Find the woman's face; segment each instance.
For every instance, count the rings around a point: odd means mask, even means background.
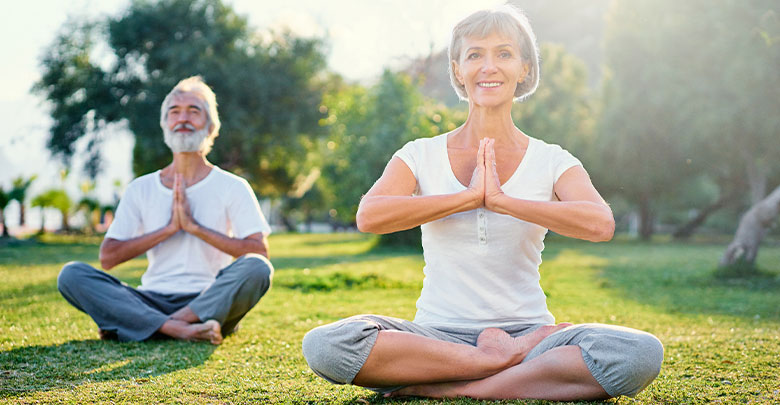
[[[453,61],[453,72],[460,83],[464,85],[470,101],[476,105],[490,107],[512,101],[517,84],[526,79],[529,71],[529,64],[523,62],[518,44],[514,40],[500,34],[494,33],[482,38],[464,37],[460,61]]]

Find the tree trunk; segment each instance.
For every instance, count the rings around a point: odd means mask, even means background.
[[[754,159],[750,159],[747,164],[746,172],[750,190],[751,204],[756,205],[765,197],[767,192],[768,170]]]
[[[654,232],[654,220],[649,196],[643,195],[640,199],[639,203],[640,215],[640,220],[639,235],[641,239],[646,241],[650,240]]]
[[[69,220],[67,213],[68,212],[62,211],[61,210],[62,220],[61,225],[61,229],[66,232],[70,231]]]
[[[9,237],[10,235],[6,224],[4,220],[4,213],[2,209],[0,209],[0,225],[3,229],[1,237]]]
[[[19,227],[22,228],[24,227],[26,219],[25,212],[25,207],[24,205],[21,201],[19,204],[19,213],[20,217]]]
[[[698,215],[683,225],[673,232],[673,236],[675,239],[682,240],[688,239],[695,231],[700,226],[705,222],[708,216],[722,208],[728,204],[734,196],[734,194],[730,194],[728,195],[722,195],[718,200],[699,211]]]
[[[288,215],[284,213],[280,212],[279,215],[280,220],[286,229],[290,232],[297,232],[297,225],[296,225],[294,220]]]
[[[730,267],[737,266],[749,268],[754,268],[755,262],[760,244],[767,232],[769,227],[777,217],[780,210],[780,185],[768,196],[750,208],[742,217],[739,224],[733,240],[729,245],[720,261],[720,267]]]

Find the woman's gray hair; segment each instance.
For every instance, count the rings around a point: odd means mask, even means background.
[[[160,127],[166,130],[168,110],[171,102],[177,96],[186,93],[195,93],[199,95],[205,105],[205,110],[207,115],[208,121],[207,125],[214,125],[205,141],[202,152],[204,156],[210,152],[215,138],[219,135],[219,131],[221,124],[217,110],[217,103],[215,94],[212,90],[203,80],[201,76],[193,76],[182,80],[167,94],[161,106]]]
[[[514,101],[521,101],[533,94],[538,85],[540,76],[539,61],[539,52],[535,36],[527,18],[520,9],[510,5],[504,5],[491,9],[478,11],[470,15],[454,26],[448,51],[450,81],[459,98],[463,100],[468,100],[468,95],[464,86],[457,79],[452,68],[452,60],[460,65],[463,49],[462,49],[464,37],[483,38],[491,34],[496,33],[515,39],[520,50],[523,61],[530,63],[530,71],[524,81],[518,84],[514,94]]]

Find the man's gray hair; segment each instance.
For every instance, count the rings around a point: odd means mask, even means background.
[[[219,135],[219,130],[221,125],[217,110],[217,104],[216,97],[213,91],[203,80],[201,76],[193,76],[182,80],[167,94],[161,106],[161,111],[160,122],[161,128],[166,129],[166,125],[168,110],[173,99],[177,96],[186,93],[194,93],[199,95],[204,105],[208,120],[207,125],[214,125],[204,143],[202,152],[204,156],[210,152],[215,138]]]
[[[456,78],[452,68],[452,60],[460,65],[463,49],[462,50],[464,37],[483,38],[496,33],[515,39],[517,45],[521,52],[522,61],[530,64],[530,71],[524,81],[518,84],[514,94],[514,101],[521,101],[533,94],[538,86],[540,74],[539,63],[539,52],[535,36],[527,18],[520,9],[510,5],[504,5],[491,9],[478,11],[470,15],[454,26],[452,33],[448,51],[450,82],[461,100],[468,100],[468,95],[464,86]]]

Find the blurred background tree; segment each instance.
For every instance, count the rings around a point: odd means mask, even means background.
[[[164,97],[180,79],[199,74],[216,92],[224,137],[217,140],[209,158],[224,168],[246,177],[257,191],[267,196],[283,197],[293,185],[298,174],[307,170],[307,140],[323,133],[318,125],[321,93],[318,77],[325,66],[320,40],[298,38],[288,33],[274,33],[264,37],[254,32],[243,18],[219,0],[165,0],[155,2],[133,1],[121,16],[93,22],[69,21],[43,58],[43,74],[35,89],[50,102],[54,121],[47,147],[67,163],[74,152],[74,142],[85,136],[89,138],[87,171],[93,178],[100,170],[99,146],[107,126],[113,123],[124,123],[134,136],[133,169],[137,176],[161,168],[170,163],[170,152],[164,144],[159,123],[160,106]]]
[[[323,160],[324,164],[321,188],[328,191],[325,201],[332,210],[331,215],[339,222],[353,224],[360,199],[380,176],[394,153],[407,142],[422,137],[429,137],[453,130],[465,120],[465,115],[452,112],[443,105],[424,98],[409,76],[404,73],[396,73],[386,70],[376,85],[368,89],[357,86],[344,85],[326,96],[323,105],[329,115],[320,122],[328,127],[330,134],[325,143]],[[383,236],[382,244],[393,244],[401,240],[414,239],[413,245],[419,245],[419,229],[408,232]]]
[[[5,220],[5,214],[4,216],[5,209],[10,201],[11,201],[7,192],[0,186],[0,226],[2,226],[2,234],[0,234],[0,237],[5,238],[10,236],[7,227]]]
[[[24,227],[26,223],[25,209],[25,205],[27,197],[27,193],[29,188],[36,179],[36,174],[29,177],[20,176],[15,178],[12,182],[12,187],[8,194],[10,200],[14,200],[18,202],[19,206],[19,226]]]
[[[60,229],[66,232],[70,231],[69,218],[73,203],[65,190],[60,188],[52,188],[54,189],[49,189],[34,197],[31,202],[31,206],[40,208],[42,213],[41,218],[41,227],[39,233],[45,233],[45,217],[42,212],[48,208],[53,208],[59,211],[61,215],[61,224]]]

